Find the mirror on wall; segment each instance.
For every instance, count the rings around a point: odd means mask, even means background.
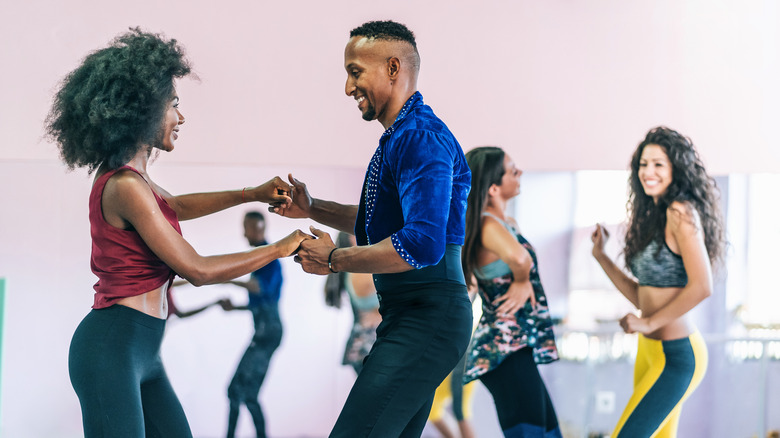
[[[616,329],[615,322],[633,308],[617,291],[592,257],[590,236],[597,222],[603,225],[611,232],[606,251],[621,264],[622,236],[625,232],[628,171],[524,172],[521,181],[521,195],[514,201],[514,212],[523,233],[538,249],[542,279],[550,299],[551,312],[562,320],[565,328],[596,331],[609,327]],[[780,315],[774,310],[780,307],[780,295],[776,290],[774,255],[780,244],[780,230],[775,221],[780,215],[780,205],[774,200],[780,190],[780,174],[730,174],[714,178],[720,191],[727,238],[729,243],[725,261],[714,269],[717,296],[710,299],[720,307],[718,315],[699,315],[708,331],[734,336],[780,336]],[[716,316],[721,321],[712,321],[712,316]]]

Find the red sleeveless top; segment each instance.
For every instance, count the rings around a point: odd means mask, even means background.
[[[89,214],[92,242],[91,269],[98,278],[98,282],[94,285],[95,293],[93,309],[107,308],[122,298],[139,295],[158,288],[174,279],[175,273],[151,251],[139,234],[134,230],[119,229],[105,221],[102,210],[102,196],[107,181],[119,170],[126,169],[141,174],[130,166],[124,166],[107,172],[95,181],[89,199]],[[163,215],[177,232],[181,235],[181,230],[176,213],[161,196],[152,190]]]

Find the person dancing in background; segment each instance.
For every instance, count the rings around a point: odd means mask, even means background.
[[[226,297],[218,300],[195,308],[187,311],[184,311],[179,308],[174,297],[174,289],[178,287],[178,286],[189,285],[190,283],[184,280],[174,280],[168,289],[167,296],[167,319],[171,319],[171,316],[175,316],[181,319],[190,317],[200,313],[213,306],[220,306],[224,310],[227,305],[229,305],[229,301]]]
[[[707,173],[690,139],[667,127],[658,127],[649,131],[634,153],[631,162],[629,206],[630,213],[624,248],[625,260],[636,280],[625,274],[604,252],[605,242],[609,236],[605,228],[598,224],[592,235],[593,255],[617,289],[641,312],[641,317],[630,313],[619,321],[625,333],[638,333],[638,348],[634,373],[634,391],[613,433],[612,437],[676,437],[682,404],[701,382],[706,371],[708,357],[705,343],[688,313],[713,292],[712,265],[723,256],[725,241],[717,189],[714,181]]]
[[[254,327],[254,335],[239,363],[235,373],[228,387],[229,409],[227,438],[234,438],[241,404],[245,405],[251,414],[258,438],[265,438],[265,418],[259,400],[259,393],[267,373],[272,356],[281,343],[283,329],[278,307],[283,279],[281,265],[278,260],[274,260],[252,273],[248,281],[232,280],[226,282],[244,288],[248,291],[248,304],[244,306],[236,306],[228,299],[222,306],[225,311],[240,310],[247,310],[252,312]],[[244,235],[251,246],[260,247],[267,245],[265,234],[265,217],[258,211],[251,211],[246,213],[243,221]]]
[[[280,257],[290,256],[307,236],[298,230],[276,243],[241,253],[201,257],[182,236],[179,221],[201,217],[249,201],[283,204],[290,202],[288,185],[278,178],[256,187],[230,191],[173,196],[155,183],[146,171],[152,151],[173,151],[183,119],[174,80],[189,75],[190,65],[177,41],[135,28],[115,38],[109,46],[91,53],[63,80],[46,121],[46,133],[58,146],[63,161],[71,170],[79,166],[96,173],[89,200],[89,217],[92,241],[91,267],[97,278],[93,307],[73,334],[69,354],[70,381],[80,400],[85,437],[192,437],[186,416],[165,372],[159,355],[167,313],[167,292],[176,274],[197,286],[222,282],[247,274]]]
[[[328,306],[340,308],[342,295],[345,290],[347,291],[354,318],[354,322],[346,343],[342,364],[352,366],[357,375],[362,369],[364,360],[376,340],[376,329],[381,322],[381,316],[379,312],[379,303],[371,274],[339,272],[328,274],[325,286],[325,299]],[[355,237],[345,232],[339,232],[336,241],[336,247],[345,248],[355,246]]]
[[[344,52],[344,66],[347,73],[345,93],[355,99],[364,120],[380,122],[385,129],[367,169],[359,205],[346,205],[310,197],[304,184],[288,175],[293,186],[293,203],[271,209],[284,216],[311,219],[337,230],[355,233],[358,247],[336,248],[327,233],[311,227],[317,238],[302,246],[295,259],[306,272],[320,274],[344,271],[372,273],[380,304],[382,322],[377,329],[377,338],[330,434],[331,438],[383,437],[419,437],[426,423],[435,389],[454,367],[467,348],[472,322],[472,312],[460,263],[461,246],[463,242],[465,201],[469,190],[470,172],[460,145],[441,119],[436,116],[417,90],[420,59],[413,33],[403,25],[392,21],[372,21],[352,30]]]
[[[445,438],[455,438],[455,434],[451,431],[444,418],[446,404],[450,400],[453,414],[457,423],[461,438],[475,438],[475,434],[470,422],[472,411],[472,403],[471,399],[476,381],[472,381],[464,385],[463,380],[465,369],[465,354],[453,370],[436,389],[430,414],[428,419],[441,434]]]
[[[465,154],[472,173],[472,189],[469,195],[466,219],[466,234],[463,255],[463,268],[467,281],[475,277],[482,304],[482,316],[474,333],[466,358],[464,384],[478,378],[483,382],[493,397],[501,429],[505,437],[518,437],[561,438],[561,434],[552,402],[536,364],[546,364],[558,359],[558,354],[544,290],[539,277],[536,253],[528,241],[518,232],[516,221],[506,213],[507,203],[520,193],[519,178],[522,172],[502,149],[497,147],[478,147]]]

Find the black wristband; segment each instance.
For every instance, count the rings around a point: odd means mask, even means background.
[[[333,273],[339,273],[333,269],[332,264],[332,258],[333,254],[338,248],[339,247],[334,247],[329,254],[328,259],[328,266],[329,270]]]

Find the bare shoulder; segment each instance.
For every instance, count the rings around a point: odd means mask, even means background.
[[[507,232],[506,226],[496,218],[490,215],[484,215],[482,218],[482,229],[481,231],[483,235],[488,234],[503,234]]]
[[[151,192],[151,189],[141,175],[129,169],[123,169],[118,171],[110,177],[106,184],[106,190],[110,190],[118,194],[131,194],[138,191],[147,192]]]
[[[481,233],[481,242],[483,249],[491,252],[501,257],[520,251],[522,247],[519,243],[514,233],[507,228],[502,221],[489,216],[485,216],[483,222]]]
[[[131,170],[124,169],[119,171],[109,179],[104,189],[103,202],[104,212],[108,210],[116,212],[124,219],[129,219],[133,211],[147,211],[157,208],[157,203],[151,187],[142,176]]]
[[[691,203],[683,201],[673,201],[666,210],[667,224],[673,231],[680,230],[691,229],[695,231],[701,229],[701,224],[699,215],[696,209]]]

